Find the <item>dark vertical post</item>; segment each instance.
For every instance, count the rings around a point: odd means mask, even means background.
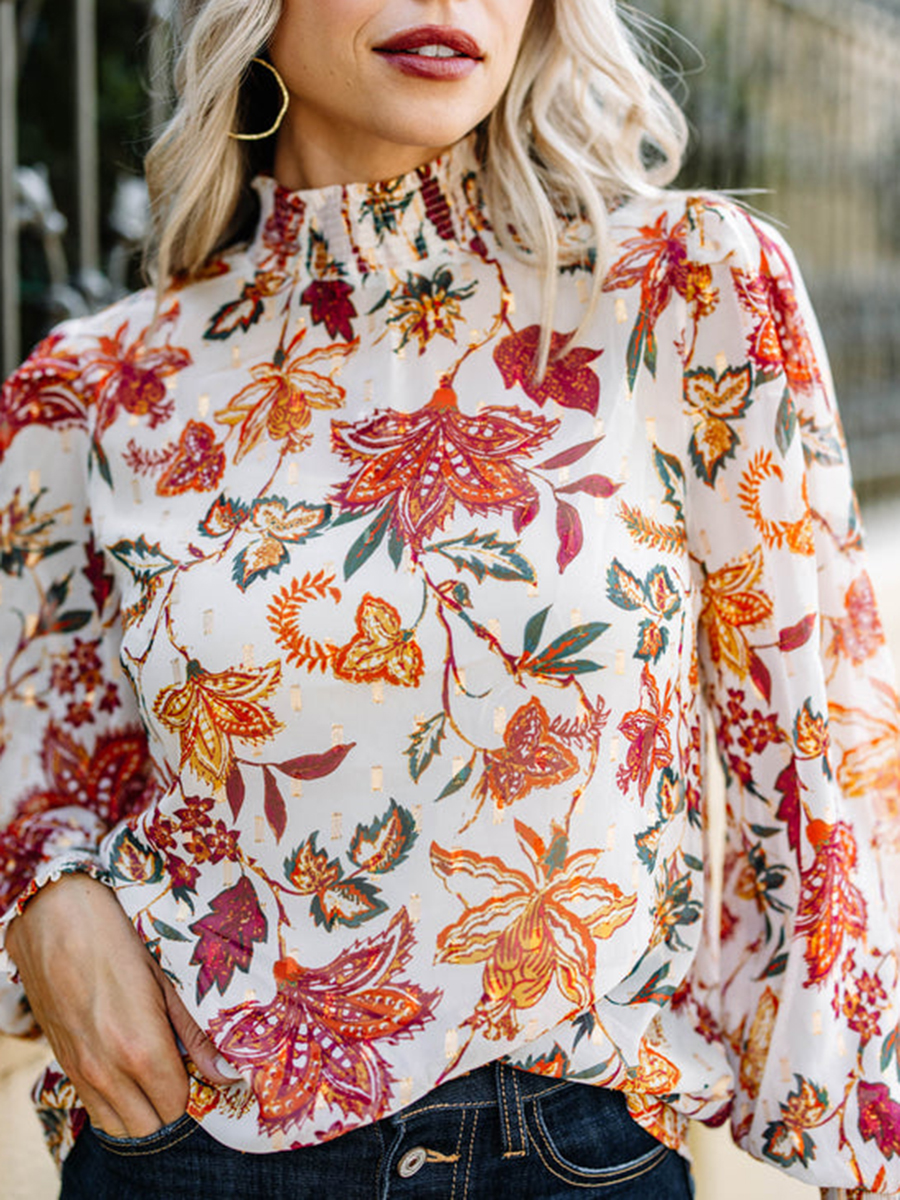
[[[82,274],[88,274],[99,269],[100,260],[97,101],[96,6],[96,0],[75,0],[75,56],[77,183],[78,205],[79,267]]]
[[[19,299],[18,284],[18,242],[15,208],[15,169],[17,165],[17,120],[16,13],[14,0],[0,0],[0,303],[2,310],[0,317],[0,343],[2,347],[2,374],[7,375],[15,368],[20,358]]]

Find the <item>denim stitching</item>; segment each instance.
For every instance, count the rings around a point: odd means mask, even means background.
[[[556,1177],[562,1179],[571,1186],[596,1188],[617,1186],[646,1174],[656,1166],[661,1158],[670,1153],[669,1148],[661,1144],[631,1164],[626,1164],[619,1168],[603,1168],[595,1170],[593,1179],[580,1180],[571,1178],[581,1172],[586,1175],[589,1168],[580,1168],[563,1160],[553,1148],[549,1133],[536,1112],[532,1112],[532,1118],[541,1137],[533,1136],[533,1143],[546,1169]],[[544,1150],[551,1156],[552,1162],[545,1157]],[[554,1169],[553,1163],[557,1164],[559,1170]],[[568,1176],[561,1174],[562,1171],[568,1172]]]
[[[523,1104],[519,1087],[519,1081],[516,1071],[511,1069],[512,1083],[515,1092],[516,1104],[517,1131],[520,1143],[520,1148],[515,1150],[510,1149],[504,1153],[503,1158],[526,1157],[528,1152],[527,1139],[524,1124],[525,1120]]]
[[[200,1127],[188,1114],[184,1114],[175,1124],[172,1134],[183,1121],[192,1121],[192,1127],[187,1129],[179,1136],[174,1138],[166,1137],[160,1145],[156,1146],[134,1145],[117,1145],[115,1141],[109,1142],[102,1136],[96,1138],[103,1149],[121,1157],[149,1157],[167,1151],[193,1135]],[[95,1137],[99,1131],[94,1130]]]
[[[474,1142],[479,1114],[477,1110],[473,1113],[472,1128],[469,1144],[469,1148],[464,1188],[464,1195],[463,1200],[467,1200],[469,1193],[469,1180],[473,1156]]]
[[[461,1147],[467,1118],[468,1114],[464,1112],[461,1117],[460,1121],[458,1138],[456,1148],[456,1160],[452,1177],[450,1200],[455,1200],[456,1195],[457,1177],[461,1155]]]
[[[439,1103],[406,1108],[402,1111],[404,1120],[424,1113],[445,1110],[465,1110],[494,1107],[497,1102],[493,1100],[486,1100],[482,1101],[464,1101]],[[535,1100],[545,1098],[570,1085],[571,1081],[563,1079],[544,1089],[539,1092],[524,1097],[523,1104],[529,1104]]]

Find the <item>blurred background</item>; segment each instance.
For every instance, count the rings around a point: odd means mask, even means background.
[[[751,205],[779,223],[798,255],[828,342],[869,537],[873,576],[896,657],[900,659],[900,276],[900,0],[638,0],[621,10],[633,17],[692,124],[692,149],[679,183],[686,187],[751,189]],[[55,321],[100,307],[140,283],[139,250],[148,217],[139,168],[153,129],[164,119],[171,97],[164,70],[171,0],[0,0],[0,363],[7,374]],[[58,1186],[26,1095],[44,1054],[40,1046],[0,1040],[0,1191],[5,1200],[51,1200]],[[737,1153],[724,1130],[697,1133],[698,1200],[811,1199],[816,1193]]]

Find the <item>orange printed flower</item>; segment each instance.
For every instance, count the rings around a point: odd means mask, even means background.
[[[617,781],[622,790],[626,792],[631,783],[636,783],[642,805],[655,772],[670,765],[673,759],[670,735],[666,727],[673,718],[671,683],[667,683],[661,699],[657,684],[646,663],[641,674],[641,708],[626,713],[618,727],[630,743],[625,762],[618,768]]]
[[[506,807],[523,798],[536,788],[549,788],[570,778],[578,772],[578,760],[565,746],[550,736],[550,724],[547,712],[535,696],[517,710],[507,724],[504,734],[504,748],[485,754],[485,772],[475,792],[483,798],[490,794],[499,807]]]
[[[794,520],[766,516],[763,506],[763,491],[766,480],[773,479],[782,484],[785,475],[769,450],[759,450],[753,457],[742,475],[738,491],[738,496],[741,507],[759,532],[767,547],[780,549],[784,546],[793,553],[808,556],[815,552],[812,516],[809,507],[807,479],[803,479],[799,505],[800,515]],[[784,499],[779,497],[780,510],[784,508]]]
[[[832,701],[829,706],[829,717],[836,744],[842,755],[836,771],[837,780],[847,797],[879,800],[883,816],[896,816],[900,805],[900,694],[887,684],[873,680],[880,711],[857,708],[849,708]]]
[[[763,577],[763,562],[761,546],[743,555],[707,577],[703,585],[703,606],[701,620],[706,633],[713,662],[727,666],[741,677],[746,677],[751,665],[751,651],[744,632],[745,628],[765,624],[773,615],[773,603],[769,596],[758,587]]]
[[[758,1096],[779,1009],[779,999],[770,987],[766,988],[759,1000],[742,1052],[740,1064],[740,1084],[750,1098],[754,1099]]]
[[[569,857],[567,836],[557,826],[548,845],[528,826],[516,820],[515,827],[521,849],[529,862],[530,874],[508,867],[502,860],[459,848],[447,851],[432,843],[431,865],[450,893],[462,899],[467,909],[458,921],[446,927],[438,936],[436,961],[461,964],[484,963],[482,998],[466,1022],[491,1039],[513,1039],[520,1031],[518,1012],[536,1006],[555,984],[567,1005],[567,1014],[572,1017],[590,1007],[594,1000],[597,941],[610,938],[633,914],[637,899],[596,874],[602,850],[583,850]],[[471,905],[461,893],[470,889],[483,897]]]
[[[274,692],[281,680],[281,666],[277,660],[257,669],[233,670],[215,673],[205,671],[195,659],[188,664],[186,683],[165,688],[157,697],[152,709],[165,727],[179,735],[181,748],[180,767],[190,766],[196,775],[212,786],[222,784],[230,774],[234,761],[232,738],[258,745],[269,740],[284,727],[270,709],[260,703]]]
[[[239,443],[233,462],[238,463],[267,435],[271,440],[284,443],[284,449],[289,452],[301,450],[306,442],[304,432],[310,424],[312,409],[336,409],[343,404],[346,392],[334,379],[344,360],[355,351],[358,342],[337,343],[301,354],[298,350],[306,331],[301,329],[285,350],[278,348],[271,363],[260,363],[251,368],[253,382],[246,385],[215,416],[220,423],[239,428]]]
[[[439,388],[425,407],[409,415],[389,409],[355,425],[334,421],[332,437],[334,448],[343,459],[357,467],[350,479],[336,489],[335,498],[344,511],[369,511],[389,500],[393,503],[392,525],[401,537],[416,548],[451,518],[458,501],[472,514],[522,510],[538,500],[536,490],[517,460],[527,459],[553,435],[559,423],[515,409],[487,408],[475,416],[465,416],[458,408],[456,395],[451,388]]]
[[[333,653],[333,670],[337,677],[354,683],[366,683],[380,680],[396,686],[417,687],[424,671],[424,660],[413,631],[404,629],[398,612],[388,602],[367,593],[362,600],[356,614],[357,633],[347,645]]]
[[[815,851],[813,866],[803,873],[800,899],[798,904],[795,931],[808,939],[805,954],[808,970],[804,984],[808,987],[825,981],[842,951],[845,941],[863,938],[866,932],[866,904],[863,895],[850,880],[857,863],[857,846],[850,826],[842,822],[832,825],[816,819],[808,825],[807,836]]]
[[[792,270],[780,247],[756,223],[751,221],[762,247],[759,273],[754,276],[736,268],[733,273],[738,299],[753,322],[750,350],[751,357],[761,370],[783,369],[789,384],[797,392],[808,392],[813,384],[821,383],[821,375],[794,289]],[[770,260],[779,259],[784,272],[778,275],[773,271]]]

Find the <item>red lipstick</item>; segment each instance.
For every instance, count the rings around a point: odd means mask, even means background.
[[[429,25],[408,29],[394,35],[375,49],[389,65],[405,74],[432,80],[454,81],[466,78],[484,58],[483,52],[473,37],[462,30],[450,27]]]

